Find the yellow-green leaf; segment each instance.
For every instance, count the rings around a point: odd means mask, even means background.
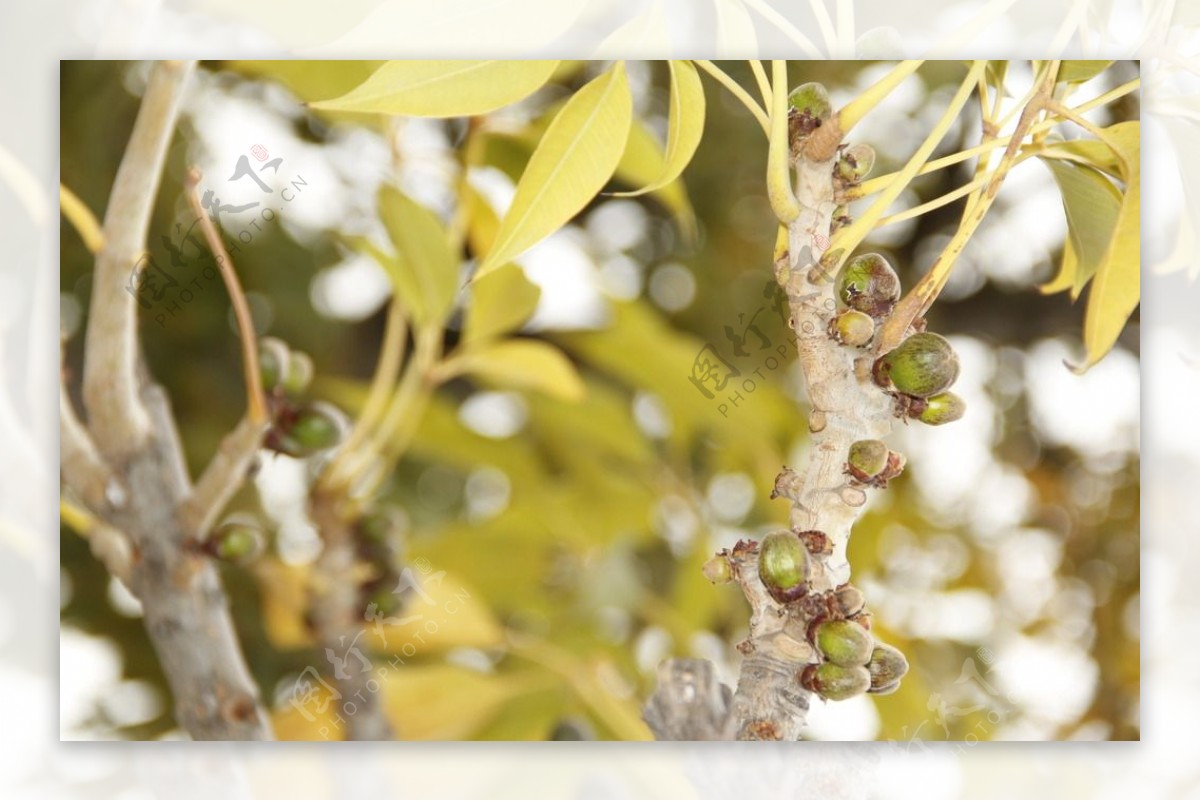
[[[1053,294],[1073,288],[1075,286],[1078,261],[1069,235],[1063,246],[1063,253],[1058,273],[1051,281],[1038,287],[1043,294]],[[1072,291],[1072,300],[1077,299],[1077,293]]]
[[[1111,148],[1103,142],[1095,139],[1078,139],[1068,141],[1049,143],[1039,153],[1039,157],[1065,160],[1088,165],[1115,177],[1124,178],[1121,162]]]
[[[641,186],[653,182],[665,169],[665,156],[657,139],[641,120],[634,119],[624,153],[616,169],[614,177],[620,183],[632,186]],[[694,238],[696,230],[695,214],[682,182],[676,180],[654,190],[651,195],[670,212],[687,238]]]
[[[397,292],[415,322],[435,324],[442,322],[451,309],[458,284],[458,263],[449,246],[446,232],[438,219],[432,212],[389,185],[383,185],[379,195],[379,208],[382,220],[396,250],[396,258],[383,261]]]
[[[1064,60],[1061,64],[1057,78],[1058,82],[1083,82],[1089,80],[1097,75],[1114,62],[1110,60]]]
[[[492,247],[499,224],[499,219],[494,209],[483,196],[467,182],[460,201],[467,206],[468,217],[466,234],[468,244],[475,259],[482,259]]]
[[[477,278],[512,260],[568,222],[598,193],[612,176],[625,148],[632,117],[632,101],[624,64],[619,62],[613,69],[587,84],[568,101],[552,122],[536,148],[517,186],[513,202],[501,222],[494,245],[477,273]]]
[[[1095,364],[1111,349],[1140,300],[1140,123],[1134,122],[1115,125],[1107,129],[1110,142],[1119,153],[1128,169],[1126,186],[1109,249],[1096,274],[1090,290],[1084,325],[1085,363],[1077,369],[1082,371]]]
[[[312,107],[318,109],[441,118],[482,115],[516,102],[528,96],[545,84],[558,66],[558,61],[475,60],[471,61],[388,61],[360,85],[341,97],[313,103]]]
[[[518,266],[509,263],[472,284],[470,305],[467,311],[463,339],[465,345],[497,337],[515,330],[528,319],[535,309],[541,294],[540,288],[530,282]]]
[[[673,60],[669,62],[670,78],[670,102],[667,137],[662,172],[647,185],[635,191],[617,194],[627,196],[634,196],[650,192],[665,186],[678,178],[692,158],[701,140],[705,119],[705,97],[702,85],[696,69],[690,62]]]
[[[1121,194],[1113,183],[1097,170],[1082,164],[1055,159],[1042,159],[1044,163],[1049,167],[1061,191],[1073,253],[1076,261],[1072,284],[1072,297],[1078,297],[1082,289],[1097,271],[1106,257],[1122,203]]]
[[[506,340],[469,349],[446,364],[446,371],[452,375],[468,374],[486,383],[503,388],[538,391],[565,401],[579,401],[585,396],[585,386],[574,365],[562,351],[545,342],[530,340]]]

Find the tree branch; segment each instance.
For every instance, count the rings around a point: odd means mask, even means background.
[[[148,85],[112,189],[104,219],[104,246],[96,261],[86,339],[83,392],[89,427],[102,452],[123,458],[148,438],[152,425],[140,397],[136,375],[138,298],[130,275],[144,251],[147,232],[165,158],[179,110],[184,86],[195,65],[191,62],[157,62],[151,70]]]
[[[104,511],[111,505],[123,505],[127,493],[99,452],[90,436],[77,417],[66,388],[60,384],[60,473],[63,480],[92,511]]]
[[[188,496],[179,507],[180,524],[195,540],[202,540],[208,535],[223,509],[245,482],[257,455],[270,423],[256,423],[248,417],[243,418],[236,428],[224,437],[217,451]]]
[[[131,550],[130,567],[123,579],[143,606],[146,629],[173,695],[177,722],[195,739],[251,740],[272,738],[269,721],[244,660],[217,570],[211,559],[195,548],[191,532],[179,524],[180,505],[192,495],[177,430],[167,396],[143,368],[138,347],[136,286],[130,286],[126,273],[143,253],[148,225],[186,79],[194,67],[193,63],[159,62],[152,66],[149,83],[111,193],[104,229],[106,244],[98,257],[84,355],[84,395],[94,450],[109,465],[126,496],[122,504],[109,504],[104,526],[125,533]],[[92,464],[69,402],[59,410],[64,438],[81,464]],[[111,480],[106,495],[112,501]]]

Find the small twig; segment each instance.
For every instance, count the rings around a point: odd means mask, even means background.
[[[248,415],[229,433],[223,438],[216,453],[206,467],[189,495],[179,504],[178,515],[180,523],[195,540],[202,540],[212,528],[217,518],[228,502],[244,484],[260,448],[269,423],[252,421]]]
[[[93,254],[98,254],[103,249],[106,240],[98,220],[90,209],[70,190],[60,183],[60,206],[62,213],[78,232],[88,250]]]
[[[193,166],[188,172],[185,184],[185,191],[189,205],[200,223],[205,239],[216,258],[216,262],[228,291],[237,321],[243,354],[243,363],[248,400],[248,416],[252,423],[264,423],[269,419],[259,366],[257,337],[249,307],[232,261],[212,220],[203,208],[197,189],[202,176],[199,170]]]
[[[78,419],[65,386],[60,385],[60,423],[61,475],[66,484],[93,510],[103,510],[111,505],[118,506],[125,500],[125,491],[97,448],[90,435]]]
[[[927,311],[945,285],[955,261],[989,210],[1005,177],[1015,164],[1023,141],[1044,109],[1055,81],[1060,62],[1052,60],[1036,84],[1039,89],[1024,108],[1017,126],[999,163],[989,174],[988,182],[976,191],[975,202],[968,204],[958,229],[926,274],[901,300],[881,328],[876,338],[875,353],[884,353],[897,346],[905,337],[912,322]]]
[[[128,586],[132,569],[133,551],[129,540],[120,532],[86,510],[76,505],[66,498],[60,497],[60,520],[88,543],[92,553],[104,566],[108,572]]]
[[[130,284],[130,272],[144,251],[148,228],[165,160],[187,79],[194,67],[194,62],[157,62],[151,70],[149,81],[110,195],[103,226],[105,244],[96,261],[85,345],[83,394],[90,430],[101,452],[118,456],[135,451],[151,431],[151,423],[139,396],[136,369],[138,357],[137,322],[139,300]]]

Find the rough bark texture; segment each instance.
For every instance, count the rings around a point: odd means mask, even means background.
[[[740,585],[751,607],[750,634],[737,648],[744,656],[728,719],[705,722],[705,705],[696,694],[688,695],[680,675],[701,675],[700,668],[669,663],[660,671],[659,685],[646,707],[646,719],[659,739],[669,739],[679,731],[699,732],[701,739],[780,740],[799,738],[812,695],[799,684],[798,672],[820,657],[807,641],[808,625],[823,612],[822,594],[848,581],[850,570],[845,555],[851,529],[866,499],[863,489],[850,484],[844,472],[849,448],[855,440],[884,438],[894,421],[893,401],[870,380],[868,352],[837,344],[827,332],[836,309],[833,280],[818,265],[830,238],[831,215],[837,203],[833,173],[837,141],[831,146],[796,148],[796,196],[803,211],[788,227],[788,249],[775,265],[776,279],[787,295],[800,365],[804,374],[810,406],[810,445],[807,465],[796,471],[785,468],[778,478],[774,495],[792,502],[791,521],[793,531],[821,531],[828,537],[828,549],[812,549],[808,600],[783,606],[770,597],[757,575],[757,543],[740,543],[728,556],[734,580]],[[690,714],[700,716],[691,729],[675,720]],[[671,715],[661,708],[673,703],[682,707]]]
[[[204,533],[187,524],[180,510],[194,500],[184,456],[167,396],[151,379],[141,363],[137,334],[138,301],[131,289],[131,272],[143,254],[150,216],[186,82],[195,65],[176,62],[156,62],[109,200],[104,222],[105,246],[97,258],[85,346],[83,392],[88,416],[86,428],[76,418],[65,393],[60,411],[64,447],[63,478],[67,486],[88,504],[93,515],[127,538],[131,551],[128,586],[142,604],[145,625],[173,695],[177,721],[195,739],[247,740],[272,738],[268,718],[242,655],[217,569],[196,545]],[[229,481],[240,483],[245,475],[234,473]],[[212,511],[199,517],[210,520]]]

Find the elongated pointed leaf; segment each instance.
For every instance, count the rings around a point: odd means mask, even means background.
[[[546,83],[557,67],[558,61],[389,61],[353,90],[340,97],[311,104],[316,109],[441,118],[482,115],[511,104],[527,97]]]
[[[517,330],[534,312],[541,294],[540,288],[530,282],[519,267],[509,263],[472,284],[470,305],[467,311],[463,339],[466,345],[493,338]]]
[[[397,292],[415,323],[432,323],[443,322],[450,310],[458,287],[458,262],[449,247],[446,233],[437,216],[390,185],[383,185],[379,195],[380,215],[395,248],[395,258],[376,256],[388,271]]]
[[[545,342],[530,340],[509,340],[473,347],[449,362],[451,373],[471,375],[500,388],[533,390],[567,401],[578,401],[584,397],[585,387],[574,365],[559,349]]]
[[[1084,342],[1086,350],[1086,361],[1078,370],[1085,370],[1096,363],[1111,349],[1140,300],[1140,123],[1134,122],[1111,126],[1108,130],[1111,142],[1120,155],[1128,170],[1126,186],[1109,249],[1094,278],[1089,295],[1084,327]]]
[[[690,62],[673,60],[669,62],[670,76],[670,103],[663,172],[646,186],[635,191],[617,194],[627,196],[634,196],[654,191],[676,180],[682,173],[692,158],[701,140],[705,118],[705,97],[702,85],[696,69]]]
[[[625,148],[632,120],[632,101],[624,64],[618,63],[613,69],[590,82],[569,100],[552,122],[536,148],[518,184],[512,204],[502,220],[493,247],[477,273],[477,278],[512,260],[568,222],[600,191],[612,176]]]
[[[1086,283],[1094,276],[1106,257],[1113,237],[1122,201],[1121,194],[1109,179],[1098,171],[1088,166],[1057,159],[1042,159],[1053,174],[1062,194],[1074,262],[1074,269],[1070,286],[1073,298],[1078,297]],[[1064,266],[1069,266],[1064,258]]]

